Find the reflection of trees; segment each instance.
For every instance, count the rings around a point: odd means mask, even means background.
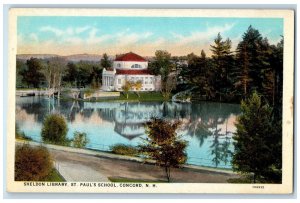
[[[142,124],[152,117],[162,117],[169,120],[176,119],[180,119],[183,123],[181,129],[185,135],[196,139],[199,147],[203,146],[207,139],[210,141],[209,146],[209,157],[216,167],[221,165],[228,164],[231,158],[231,153],[230,149],[231,145],[231,133],[227,131],[227,126],[232,114],[236,115],[240,112],[237,105],[207,102],[191,103],[155,102],[131,103],[109,103],[103,102],[100,103],[69,101],[60,100],[60,105],[53,103],[55,109],[65,116],[69,122],[73,122],[78,114],[82,118],[90,118],[94,115],[102,119],[99,120],[107,121],[114,124],[114,129],[122,133],[125,132],[127,137],[131,138],[144,134]],[[28,114],[34,115],[36,122],[42,122],[49,111],[48,101],[46,97],[29,97],[27,98],[17,98],[17,106],[21,107]],[[86,120],[78,120],[83,123]],[[223,132],[226,125],[226,133]],[[54,111],[52,107],[50,111]]]
[[[227,130],[228,120],[226,120],[226,129],[225,134],[222,134],[220,133],[221,129],[218,129],[218,124],[213,131],[213,136],[212,145],[210,146],[212,158],[212,162],[214,163],[215,167],[217,167],[221,164],[224,166],[226,166],[231,158],[232,152],[229,148],[230,148],[230,137],[228,136],[230,132],[228,131]]]
[[[221,123],[222,125],[231,114],[238,114],[237,110],[236,105],[218,103],[206,102],[199,102],[201,103],[193,104],[189,105],[189,110],[184,109],[186,113],[185,117],[180,118],[188,118],[188,122],[184,122],[182,129],[187,132],[186,134],[192,137],[196,137],[199,141],[200,148],[206,139],[212,135],[216,135],[216,132],[211,130]]]

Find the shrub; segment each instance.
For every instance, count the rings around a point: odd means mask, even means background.
[[[50,154],[49,153],[47,149],[43,147],[32,147],[28,145],[24,145],[16,147],[15,160],[15,180],[18,181],[38,181],[43,179],[44,178],[52,171],[53,165]]]
[[[133,156],[138,155],[138,149],[132,146],[127,145],[123,144],[117,144],[113,146],[112,145],[111,149],[113,153],[122,155],[126,155]]]
[[[84,148],[89,141],[86,135],[86,133],[77,132],[77,130],[74,134],[74,139],[73,137],[72,143],[73,147],[80,148]]]
[[[42,138],[44,142],[61,145],[69,145],[69,141],[66,136],[67,136],[67,130],[68,132],[67,124],[65,119],[62,115],[58,114],[52,114],[48,116],[47,116],[43,123],[43,127],[41,133]]]

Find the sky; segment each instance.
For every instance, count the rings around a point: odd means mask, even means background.
[[[121,54],[131,51],[143,56],[153,56],[156,50],[166,50],[174,56],[182,56],[193,52],[199,56],[202,49],[210,56],[210,46],[219,32],[224,39],[229,38],[232,42],[232,50],[234,50],[245,32],[250,25],[259,31],[263,37],[268,37],[270,44],[277,44],[283,35],[283,19],[279,18],[218,18],[186,17],[107,17],[103,16],[99,17],[92,16],[88,17],[80,16],[19,16],[17,26],[17,54],[56,54],[65,56],[75,54],[101,54],[106,53],[110,55]]]

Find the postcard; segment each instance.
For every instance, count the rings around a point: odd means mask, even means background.
[[[40,8],[11,8],[9,14],[9,30],[8,105],[7,164],[7,192],[106,193],[206,193],[257,194],[289,194],[293,192],[293,149],[294,14],[294,10],[200,9],[102,9]]]

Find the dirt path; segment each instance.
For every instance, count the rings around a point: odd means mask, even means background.
[[[115,177],[133,179],[139,179],[153,181],[164,181],[166,180],[164,172],[162,168],[151,164],[145,164],[133,161],[122,160],[116,159],[99,157],[92,155],[71,152],[53,149],[49,149],[56,163],[60,172],[65,178],[68,181],[107,182],[109,177]],[[199,183],[226,183],[228,179],[238,177],[236,174],[230,173],[224,173],[217,171],[204,170],[185,168],[180,169],[171,169],[171,181],[174,182]]]
[[[56,168],[66,181],[75,182],[85,182],[83,181],[92,182],[109,182],[108,178],[102,174],[98,171],[96,171],[93,169],[80,163],[76,163],[76,164],[68,162],[66,162],[56,161],[55,164]]]

